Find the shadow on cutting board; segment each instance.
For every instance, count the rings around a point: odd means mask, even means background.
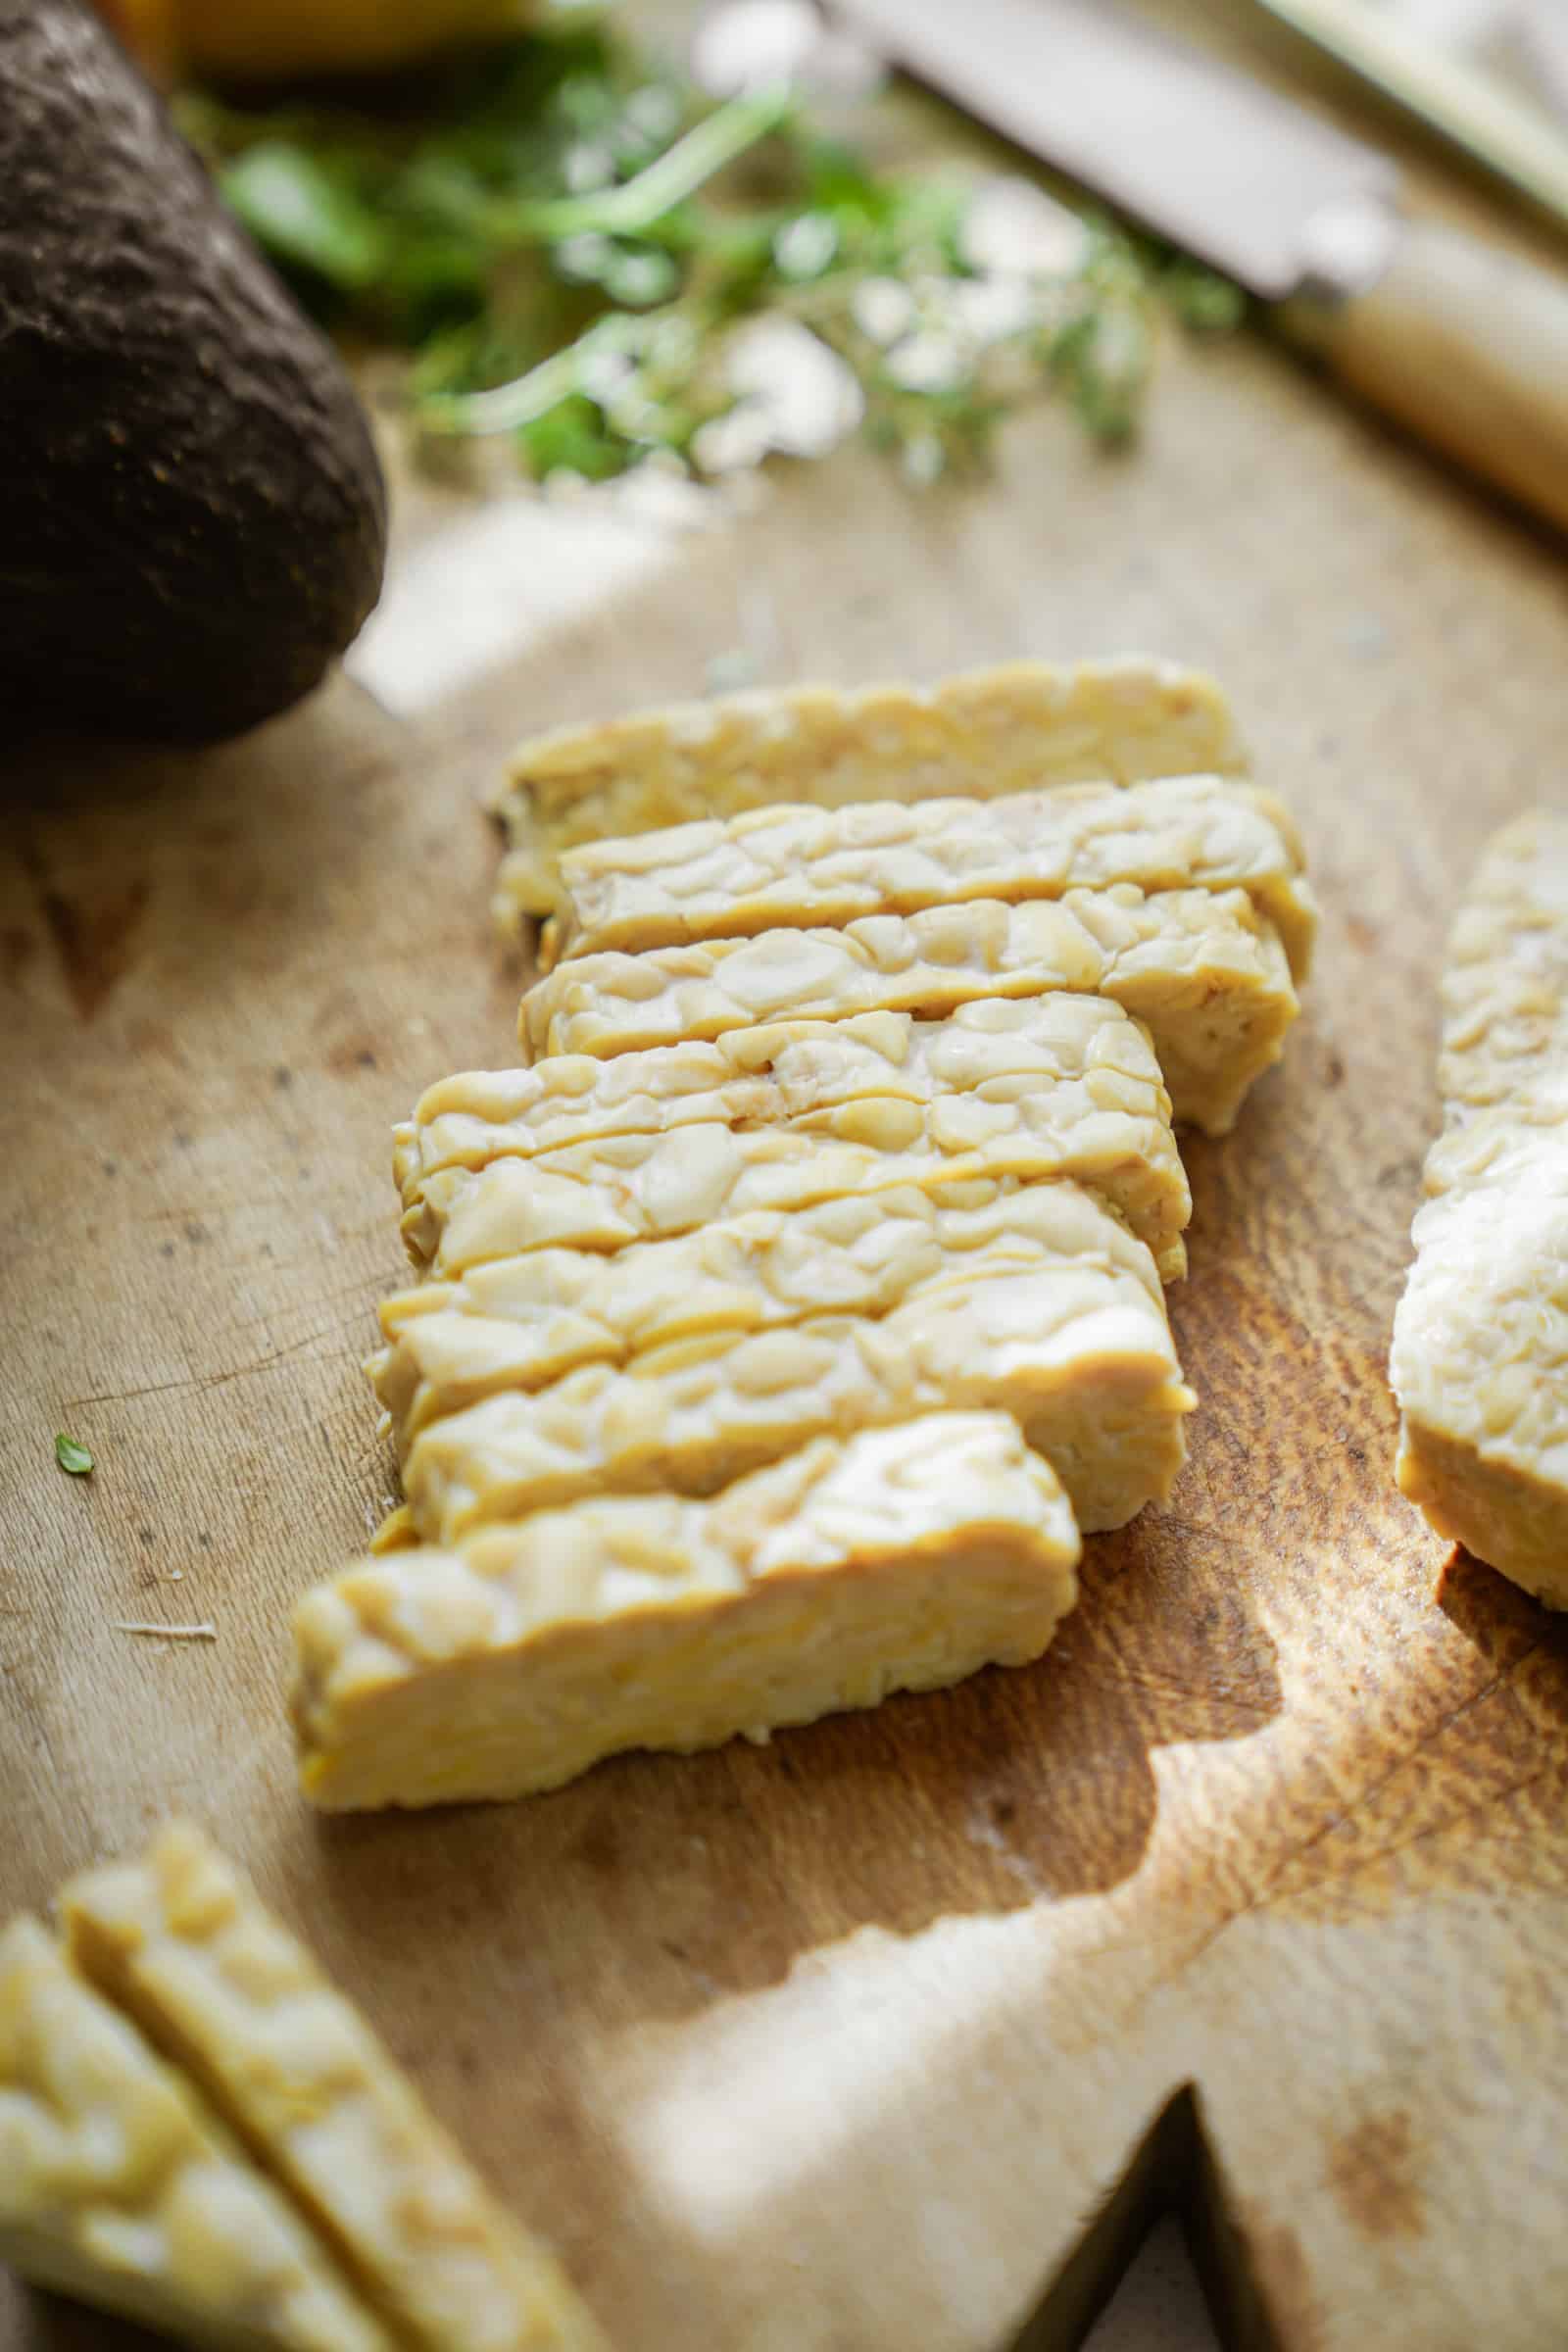
[[[569,1788],[524,1804],[326,1823],[320,1831],[331,1851],[322,1888],[354,1941],[377,1946],[417,1909],[425,1954],[446,1934],[465,1943],[475,1929],[521,1947],[542,1898],[583,1963],[629,1942],[643,1953],[642,2017],[673,2020],[718,1994],[756,1990],[784,1979],[798,1956],[870,1926],[910,1936],[944,1916],[1012,1912],[1043,1900],[1107,1892],[1138,1871],[1156,1821],[1152,1749],[1176,1741],[1227,1740],[1258,1731],[1281,1706],[1273,1645],[1238,1584],[1223,1537],[1176,1516],[1155,1517],[1088,1547],[1081,1604],[1047,1656],[1031,1669],[988,1671],[949,1693],[892,1698],[873,1712],[835,1717],[756,1749],[739,1742],[694,1759],[635,1756],[612,1760]]]
[[[169,2338],[63,2298],[16,2285],[0,2272],[0,2330],[11,2328],[4,2340],[17,2346],[17,2352],[169,2352]]]
[[[1443,1567],[1436,1597],[1443,1612],[1506,1682],[1523,1710],[1543,1728],[1568,1728],[1568,1616],[1545,1608],[1510,1581],[1457,1547]]]

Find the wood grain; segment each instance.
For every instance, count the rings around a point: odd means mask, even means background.
[[[1393,1489],[1384,1356],[1429,1129],[1440,937],[1487,830],[1553,784],[1565,716],[1560,558],[1339,407],[1259,345],[1169,354],[1141,458],[1097,460],[1049,413],[1019,423],[987,494],[915,499],[859,457],[781,476],[758,513],[671,544],[606,607],[552,622],[543,583],[527,643],[418,717],[392,721],[346,680],[250,743],[206,758],[122,759],[62,745],[12,758],[0,896],[7,1165],[0,1287],[10,1386],[0,1450],[8,1544],[0,1593],[0,1910],[45,1902],[58,1880],[180,1806],[201,1817],[319,1949],[526,2219],[553,2234],[623,2352],[989,2352],[1040,2315],[1031,2342],[1067,2342],[1126,2232],[1048,2293],[1160,2114],[1192,2083],[1226,2245],[1286,2352],[1548,2352],[1568,2302],[1562,2209],[1568,2071],[1555,1995],[1568,1921],[1568,1631],[1487,1571],[1443,1553]],[[525,1806],[322,1826],[295,1798],[280,1695],[292,1596],[358,1547],[391,1487],[360,1370],[377,1294],[400,1274],[386,1131],[422,1085],[454,1066],[508,1058],[517,976],[494,951],[483,907],[495,851],[473,798],[517,734],[694,691],[744,638],[769,676],[854,680],[1009,657],[1152,648],[1211,665],[1237,697],[1268,781],[1300,810],[1326,920],[1307,1018],[1229,1143],[1188,1148],[1198,1204],[1178,1337],[1204,1402],[1174,1507],[1091,1547],[1084,1605],[1040,1666],[698,1760],[629,1758]],[[106,2326],[0,2289],[3,2352],[109,2343]],[[215,1644],[149,1644],[115,1619],[214,1620]],[[55,1469],[57,1428],[93,1446],[91,1482]],[[410,534],[462,512],[453,488],[403,510]]]

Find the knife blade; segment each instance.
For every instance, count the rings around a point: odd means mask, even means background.
[[[1568,281],[1494,246],[1402,212],[1397,169],[1387,157],[1234,70],[1166,36],[1113,0],[837,0],[832,15],[885,57],[1036,157],[1228,274],[1267,304],[1269,321],[1385,413],[1561,526],[1568,527]]]
[[[1345,205],[1392,203],[1399,176],[1389,159],[1102,0],[963,0],[962,7],[918,5],[918,0],[843,0],[837,11],[892,60],[1004,134],[1266,300],[1281,300],[1298,291],[1310,262],[1305,243],[1314,220]]]

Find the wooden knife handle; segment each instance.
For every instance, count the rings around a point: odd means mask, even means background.
[[[1559,525],[1568,526],[1568,281],[1498,249],[1435,224],[1404,223],[1383,271],[1367,289],[1328,302],[1293,302],[1276,315],[1292,339],[1309,345],[1345,381],[1385,413]]]

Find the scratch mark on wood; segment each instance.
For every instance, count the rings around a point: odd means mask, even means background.
[[[1457,1722],[1506,1684],[1531,1653],[1530,1649],[1448,1708],[1344,1807],[1334,1811],[1280,1854],[1263,1880],[1240,1902],[1227,1909],[1157,1982],[1167,1984],[1187,1975],[1239,1920],[1258,1914],[1291,1896],[1285,1883],[1325,1840],[1373,1807],[1386,1788],[1434,1745]],[[1544,1779],[1551,1767],[1543,1766],[1391,1845],[1338,1864],[1324,1883],[1339,1890],[1373,1867],[1438,1836],[1451,1834],[1458,1822],[1493,1812]]]
[[[189,1624],[170,1624],[153,1621],[114,1620],[112,1624],[114,1630],[129,1636],[153,1638],[164,1640],[217,1642],[219,1629],[211,1621]]]
[[[191,1391],[206,1392],[260,1373],[275,1369],[312,1348],[316,1343],[344,1330],[347,1319],[340,1319],[240,1365],[220,1371],[191,1374],[168,1381],[146,1384],[130,1389],[67,1399],[67,1409],[134,1401],[150,1396]]]

